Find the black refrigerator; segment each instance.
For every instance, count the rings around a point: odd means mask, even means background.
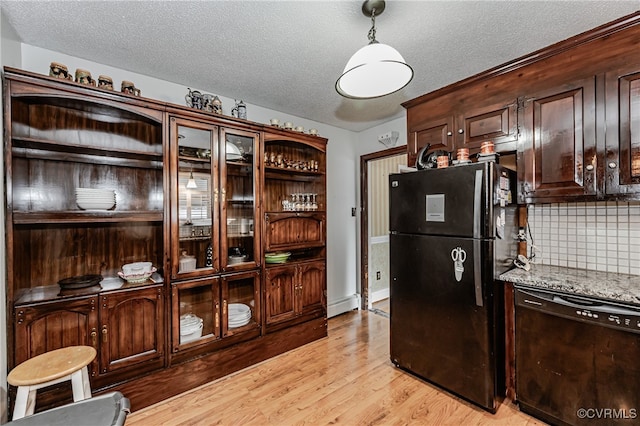
[[[479,163],[390,175],[390,358],[395,365],[449,391],[494,413],[505,390],[504,369],[504,295],[502,287],[495,279],[511,267],[517,252],[517,211],[514,202],[515,176],[513,172],[493,162]]]

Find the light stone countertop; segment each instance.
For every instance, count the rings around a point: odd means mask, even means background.
[[[532,264],[530,271],[515,268],[500,275],[500,280],[535,288],[552,290],[568,294],[587,296],[629,304],[640,305],[640,276],[554,266],[537,264]]]

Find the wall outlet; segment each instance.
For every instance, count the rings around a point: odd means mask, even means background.
[[[380,280],[381,278],[381,273],[382,272],[378,271],[376,273],[376,280]]]

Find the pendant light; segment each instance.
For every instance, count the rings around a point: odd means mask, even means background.
[[[191,170],[190,175],[188,181],[186,185],[186,188],[191,189],[197,189],[197,185],[194,178],[193,173]]]
[[[390,46],[378,42],[375,38],[376,33],[375,18],[383,12],[385,7],[385,0],[366,0],[362,7],[362,13],[371,18],[372,26],[368,34],[369,44],[356,52],[347,63],[342,74],[336,82],[335,87],[337,92],[344,97],[356,99],[369,99],[384,96],[398,91],[405,87],[413,78],[413,70],[405,61],[398,51]]]

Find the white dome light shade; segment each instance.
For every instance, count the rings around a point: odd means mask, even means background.
[[[343,73],[337,81],[335,88],[340,95],[350,98],[363,99],[381,97],[395,92],[406,86],[413,79],[413,70],[404,60],[398,51],[390,46],[379,43],[372,43],[362,48],[355,53],[348,62]]]

